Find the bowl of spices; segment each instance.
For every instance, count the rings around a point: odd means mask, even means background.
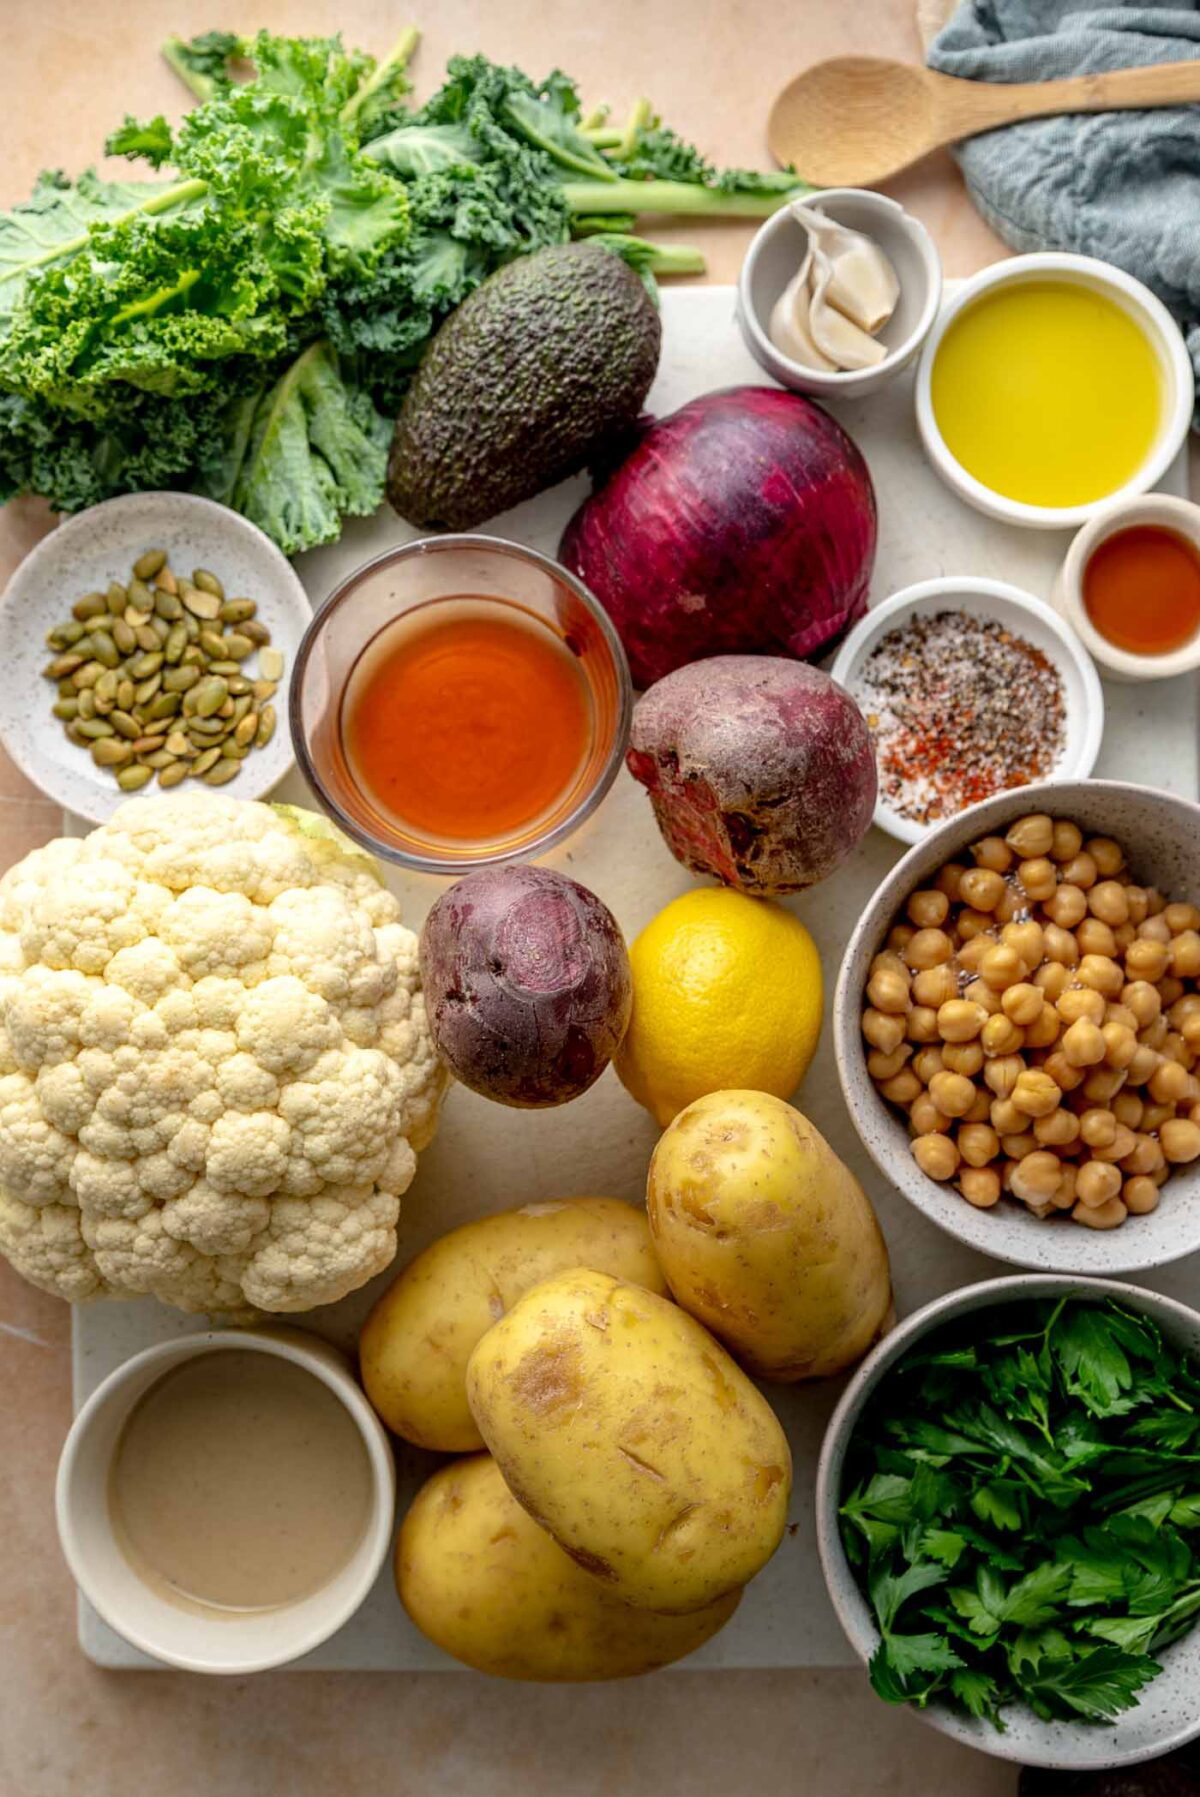
[[[874,823],[903,842],[912,843],[968,807],[1013,788],[1052,777],[1086,777],[1094,766],[1103,734],[1104,704],[1098,675],[1080,642],[1049,605],[1008,583],[971,576],[947,576],[916,584],[875,606],[850,634],[831,671],[863,711],[874,742],[880,782]]]
[[[1091,654],[1111,677],[1126,681],[1171,678],[1200,668],[1200,506],[1189,500],[1152,493],[1111,506],[1083,527],[1072,541],[1054,589],[1053,600]]]
[[[314,619],[300,647],[290,694],[290,721],[298,762],[320,803],[346,833],[383,858],[424,873],[459,874],[492,862],[538,856],[579,826],[599,804],[622,764],[632,707],[632,688],[624,651],[608,617],[581,582],[546,555],[501,539],[471,534],[417,540],[363,565],[338,587]]]
[[[205,1331],[158,1344],[127,1360],[96,1389],[73,1423],[60,1459],[56,1495],[58,1530],[68,1565],[82,1593],[108,1625],[147,1655],[186,1670],[235,1676],[282,1664],[312,1650],[348,1620],[368,1594],[390,1549],[394,1517],[395,1475],[391,1446],[344,1359],[328,1344],[298,1329]]]

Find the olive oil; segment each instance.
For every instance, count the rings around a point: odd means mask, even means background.
[[[933,412],[946,447],[967,473],[1001,496],[1040,507],[1070,507],[1099,499],[1120,489],[1142,467],[1159,431],[1163,409],[1163,377],[1156,349],[1135,318],[1111,299],[1088,286],[1069,281],[1028,280],[991,290],[966,308],[949,327],[935,357],[931,385]]]

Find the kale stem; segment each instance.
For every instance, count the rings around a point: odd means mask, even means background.
[[[621,160],[628,159],[634,152],[639,131],[650,123],[652,115],[651,103],[647,97],[641,97],[635,104],[618,143],[613,152],[615,158]]]
[[[386,82],[395,73],[404,69],[410,60],[420,40],[420,30],[414,26],[408,26],[401,34],[389,52],[378,64],[370,77],[361,84],[343,108],[340,116],[343,124],[351,122],[364,102]]]
[[[619,179],[612,182],[589,181],[564,183],[562,190],[571,211],[587,215],[604,213],[667,214],[763,218],[771,215],[795,196],[787,191],[765,195],[723,192],[701,184],[662,180],[637,180]],[[804,184],[797,182],[797,194],[810,191]]]
[[[210,77],[202,74],[190,67],[185,54],[187,46],[184,40],[176,34],[172,34],[163,44],[161,53],[169,66],[199,102],[203,103],[211,99],[215,92],[215,84]]]
[[[115,226],[138,216],[153,215],[208,193],[208,183],[201,178],[193,178],[160,190],[119,216],[102,221],[107,226]],[[91,232],[85,232],[74,238],[52,245],[41,254],[21,263],[22,272],[58,261],[85,248],[90,240]]]

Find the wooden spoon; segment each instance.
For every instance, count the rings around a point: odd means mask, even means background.
[[[768,119],[768,142],[773,155],[807,181],[820,186],[870,186],[887,179],[938,147],[1019,120],[1061,113],[1082,113],[1200,102],[1200,59],[1083,75],[1039,83],[1005,84],[953,78],[916,65],[857,55],[824,61],[801,73],[777,96]]]

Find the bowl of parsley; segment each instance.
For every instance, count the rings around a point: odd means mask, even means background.
[[[1130,1285],[1075,1276],[1017,1275],[976,1284],[930,1303],[900,1324],[868,1357],[847,1387],[826,1432],[817,1475],[817,1542],[831,1601],[880,1698],[909,1705],[938,1730],[987,1753],[1032,1766],[1079,1771],[1128,1765],[1168,1752],[1200,1734],[1200,1390],[1200,1314],[1174,1299]]]

